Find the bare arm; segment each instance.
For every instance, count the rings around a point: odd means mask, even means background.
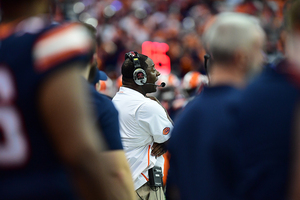
[[[163,143],[153,143],[151,150],[151,155],[154,156],[158,157],[166,153],[167,151],[166,145],[167,147],[167,141]]]
[[[108,183],[106,183],[110,186],[111,194],[112,194],[109,199],[112,200],[134,200],[135,198],[135,192],[131,173],[125,154],[123,150],[115,150],[113,151],[106,151],[102,153],[101,154],[102,159],[105,164],[105,170],[107,174],[108,172],[110,178]]]
[[[103,140],[97,133],[96,129],[91,123],[91,115],[88,111],[85,98],[87,97],[85,89],[82,84],[82,81],[78,71],[74,67],[70,68],[66,68],[52,75],[45,81],[40,89],[39,98],[39,106],[43,121],[48,129],[50,139],[52,140],[54,147],[62,160],[69,167],[72,177],[76,183],[78,188],[85,199],[110,199],[105,186],[108,176],[105,172],[104,168],[104,164],[99,154],[104,145]]]

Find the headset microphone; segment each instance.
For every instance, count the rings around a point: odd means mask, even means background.
[[[165,87],[166,85],[165,81],[164,83],[163,81],[160,86],[161,87]]]
[[[159,87],[165,87],[167,85],[165,84],[167,83],[163,82],[159,85],[158,85],[151,83],[145,83],[145,85],[153,85]]]

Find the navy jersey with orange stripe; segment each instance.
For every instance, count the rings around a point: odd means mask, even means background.
[[[236,135],[236,110],[235,105],[239,98],[240,91],[230,86],[225,86],[205,87],[203,91],[190,102],[176,120],[173,132],[169,142],[170,162],[170,168],[167,183],[167,198],[174,193],[171,189],[178,188],[182,199],[196,200],[197,199],[237,199],[234,193],[238,180],[238,175],[237,177],[239,152],[237,151],[238,145]]]
[[[10,27],[9,34],[2,34],[0,40],[0,189],[1,199],[74,199],[75,196],[63,165],[59,160],[47,136],[47,132],[40,119],[40,114],[38,108],[38,92],[43,81],[53,73],[61,69],[66,66],[70,67],[73,62],[83,62],[87,64],[90,57],[91,41],[87,31],[78,24],[72,24],[58,25],[52,24],[42,17],[32,17]],[[3,24],[0,24],[0,32],[2,32]]]

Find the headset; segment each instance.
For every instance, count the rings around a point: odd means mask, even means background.
[[[136,84],[141,86],[146,84],[147,80],[147,75],[144,69],[141,67],[139,59],[139,54],[135,51],[131,51],[125,54],[125,61],[128,58],[132,61],[134,66],[133,79]]]
[[[159,85],[158,85],[151,83],[146,83],[147,81],[147,75],[145,71],[141,66],[139,60],[139,54],[135,51],[131,51],[125,54],[125,60],[129,58],[133,63],[134,66],[133,79],[136,84],[140,86],[147,85],[152,85],[158,87],[165,87],[166,85],[167,84],[163,82]]]

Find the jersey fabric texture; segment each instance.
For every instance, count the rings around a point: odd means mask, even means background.
[[[242,145],[241,151],[244,155],[243,166],[243,176],[239,191],[244,195],[242,199],[286,199],[289,174],[289,167],[291,163],[291,147],[293,120],[294,113],[299,96],[299,90],[296,89],[287,72],[290,67],[286,61],[282,61],[275,68],[267,67],[259,78],[252,83],[243,93],[240,103],[240,116],[238,117],[241,127],[239,141]]]
[[[238,165],[239,152],[235,150],[238,148],[236,133],[236,103],[239,99],[240,91],[230,86],[217,86],[213,87],[205,87],[201,94],[195,97],[185,108],[182,113],[175,122],[175,125],[169,143],[169,151],[171,155],[170,162],[170,167],[167,186],[174,187],[178,187],[182,199],[196,200],[197,199],[236,199],[235,190],[238,183],[238,177],[237,173],[239,164]]]
[[[51,24],[46,18],[39,16],[35,16],[27,19],[19,23],[7,32],[7,24],[0,24],[0,32],[4,33],[6,29],[7,36],[1,35],[0,44],[0,132],[1,140],[0,147],[0,199],[74,199],[74,194],[71,188],[68,177],[63,165],[59,160],[49,140],[47,131],[42,123],[38,107],[38,96],[41,85],[45,79],[65,66],[69,66],[74,62],[81,62],[87,64],[90,57],[91,45],[92,40],[90,38],[87,31],[81,26],[77,24],[71,24],[57,25]]]
[[[153,142],[160,143],[166,142],[170,137],[170,133],[172,128],[172,124],[169,120],[162,106],[156,102],[144,96],[140,93],[132,89],[124,87],[120,87],[120,89],[113,99],[113,102],[119,112],[120,129],[121,139],[132,174],[134,183],[135,191],[148,181],[148,170],[154,166],[160,166],[163,170],[164,160],[163,156],[157,157],[151,155],[151,147]]]
[[[98,126],[102,131],[104,137],[107,143],[109,149],[107,150],[122,150],[123,148],[121,141],[120,130],[119,125],[118,112],[110,99],[106,96],[97,92],[94,86],[90,84],[90,91],[92,95],[92,102],[96,116],[96,122]]]

